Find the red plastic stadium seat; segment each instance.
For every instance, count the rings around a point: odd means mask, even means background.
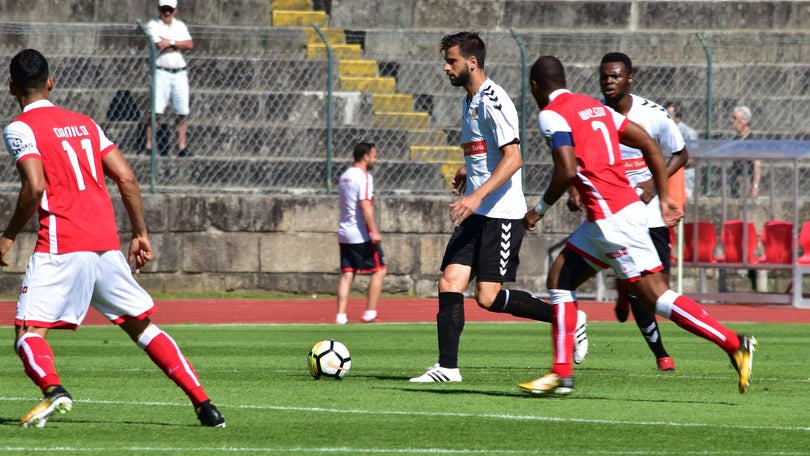
[[[729,220],[725,222],[721,232],[721,241],[724,251],[724,255],[718,259],[718,261],[730,263],[743,263],[743,221],[738,220]],[[746,262],[752,264],[756,264],[755,251],[758,242],[756,230],[755,226],[753,222],[747,222],[747,247]]]
[[[713,263],[718,260],[714,257],[714,252],[717,237],[716,230],[712,222],[704,221],[699,221],[697,226],[698,230],[697,253],[697,261]],[[694,261],[695,242],[694,241],[694,223],[690,222],[684,224],[684,252],[683,250],[684,263]]]
[[[803,252],[803,255],[798,258],[797,263],[806,265],[810,263],[810,222],[804,222],[800,233],[799,242]]]
[[[759,263],[778,264],[791,264],[793,261],[793,223],[779,220],[773,220],[766,223],[763,227],[761,234],[762,242],[765,254],[758,259]]]

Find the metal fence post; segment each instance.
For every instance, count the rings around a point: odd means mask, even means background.
[[[331,194],[332,190],[332,170],[333,144],[333,118],[334,102],[333,98],[334,84],[334,51],[327,37],[318,25],[313,25],[316,31],[325,44],[327,52],[327,99],[326,152],[327,156],[326,161],[326,180],[325,185],[327,194]]]
[[[156,49],[148,30],[141,21],[137,21],[137,25],[144,34],[148,44],[147,49],[149,50],[150,66],[150,77],[151,81],[150,88],[150,104],[149,108],[150,116],[149,120],[150,126],[151,141],[150,160],[150,193],[156,193],[156,181],[157,165],[156,152],[157,142],[156,115],[154,111],[156,86],[155,85],[156,61]]]
[[[706,87],[707,91],[706,98],[706,135],[705,139],[711,139],[711,128],[713,104],[712,79],[713,75],[713,57],[711,49],[706,43],[701,33],[697,32],[695,35],[699,41],[706,55],[706,62],[707,66],[706,73]]]
[[[527,124],[526,120],[528,107],[527,106],[527,66],[526,49],[522,40],[513,28],[510,31],[513,38],[519,47],[521,55],[521,100],[519,126],[520,130],[520,134],[521,152],[525,159],[525,152],[526,144],[525,140]],[[527,178],[525,172],[523,174],[523,179]]]

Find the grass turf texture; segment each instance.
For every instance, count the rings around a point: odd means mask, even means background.
[[[186,398],[117,327],[82,327],[78,334],[56,330],[50,334],[62,380],[75,400],[73,411],[53,418],[45,429],[20,429],[16,423],[37,401],[39,392],[23,374],[20,361],[8,349],[0,359],[0,454],[306,454],[355,455],[360,454],[553,455],[810,455],[810,409],[807,324],[732,324],[734,329],[754,334],[759,340],[751,386],[745,395],[737,393],[737,377],[725,354],[711,344],[687,334],[668,322],[662,324],[665,343],[676,362],[677,372],[657,373],[654,360],[633,323],[598,322],[590,324],[591,352],[577,370],[576,392],[565,398],[540,398],[523,395],[515,385],[546,373],[550,358],[548,325],[533,323],[468,323],[463,334],[460,361],[465,382],[448,384],[413,384],[406,381],[437,359],[434,324],[165,326],[195,366],[209,394],[228,420],[226,429],[201,428]],[[352,369],[343,381],[310,378],[305,358],[314,341],[332,337],[345,343],[353,355]]]

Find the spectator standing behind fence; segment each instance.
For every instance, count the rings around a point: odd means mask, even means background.
[[[133,278],[129,265],[134,259],[136,274],[152,258],[152,251],[142,211],[142,202],[137,179],[120,151],[105,135],[99,126],[87,116],[56,107],[48,99],[54,86],[45,57],[36,50],[28,49],[17,54],[10,63],[10,90],[23,112],[4,131],[5,145],[15,161],[21,182],[18,199],[12,216],[0,239],[0,265],[9,266],[6,256],[19,234],[33,215],[39,213],[38,239],[22,282],[15,318],[15,349],[29,378],[41,389],[44,399],[22,419],[21,426],[43,427],[53,413],[64,413],[72,408],[73,402],[56,371],[53,352],[45,338],[51,329],[78,329],[91,305],[108,319],[125,331],[136,344],[143,349],[157,366],[185,392],[191,401],[203,426],[225,427],[225,420],[207,396],[194,369],[171,337],[151,322],[149,317],[156,309],[152,298]],[[113,207],[105,182],[105,175],[116,183],[128,215],[132,234],[127,259],[122,255]]]
[[[730,168],[729,175],[729,180],[731,196],[735,197],[739,197],[743,184],[744,180],[750,177],[748,197],[754,199],[758,197],[759,193],[759,185],[761,177],[761,165],[760,160],[752,160],[750,161],[735,161]],[[729,120],[732,129],[735,135],[734,140],[749,140],[754,138],[750,128],[750,123],[752,119],[752,113],[749,107],[743,106],[737,106],[732,111]]]
[[[698,140],[698,135],[696,130],[683,121],[683,114],[677,107],[674,103],[668,103],[666,108],[668,113],[678,127],[682,135],[685,140]]]
[[[374,189],[373,178],[369,171],[373,170],[377,160],[378,151],[373,143],[361,142],[356,145],[353,152],[354,164],[341,175],[339,185],[339,199],[340,219],[338,233],[341,275],[338,286],[336,324],[344,324],[348,322],[346,311],[352,283],[356,274],[371,274],[367,292],[366,309],[362,317],[363,322],[372,323],[377,321],[377,308],[386,271],[386,266],[383,251],[381,247],[382,237],[375,220],[374,205]]]
[[[190,98],[187,65],[183,53],[193,50],[193,41],[185,23],[175,17],[177,13],[177,0],[158,0],[159,17],[149,21],[147,28],[158,53],[156,60],[156,72],[154,76],[155,91],[153,108],[156,115],[162,115],[170,101],[176,114],[175,124],[178,146],[178,156],[183,157],[190,156],[191,152],[187,146],[187,136],[188,116],[190,112]],[[152,144],[151,125],[147,124],[146,135],[146,147],[147,151],[151,150]],[[163,151],[160,155],[169,155]]]

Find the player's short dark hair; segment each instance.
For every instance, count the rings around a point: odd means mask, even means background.
[[[444,36],[441,41],[441,51],[445,51],[454,46],[459,46],[459,52],[463,57],[468,58],[475,55],[479,68],[484,69],[486,54],[486,46],[484,42],[476,32],[466,31]]]
[[[602,61],[601,59],[600,67],[606,63],[623,63],[627,69],[629,74],[634,74],[635,70],[632,64],[632,62],[629,56],[623,53],[619,52],[609,52],[603,56]]]
[[[538,58],[532,66],[530,72],[530,79],[536,83],[542,90],[550,89],[555,90],[566,86],[564,66],[560,60],[553,56],[543,56]]]
[[[45,57],[38,51],[34,49],[25,49],[14,56],[10,63],[9,69],[11,80],[17,87],[27,93],[37,89],[41,89],[50,76],[48,63]]]
[[[372,149],[376,147],[374,143],[368,142],[360,142],[354,147],[353,154],[354,162],[356,163],[361,161],[365,155],[368,155]]]

